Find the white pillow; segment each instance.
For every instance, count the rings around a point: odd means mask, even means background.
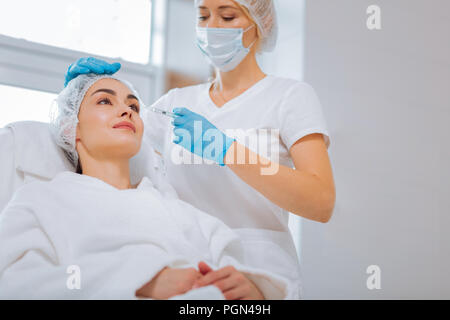
[[[25,173],[32,174],[45,179],[51,179],[62,171],[73,171],[75,170],[71,164],[65,156],[64,152],[58,147],[54,141],[51,133],[49,124],[40,122],[30,121],[16,122],[5,126],[12,129],[14,137],[14,156],[16,169]]]

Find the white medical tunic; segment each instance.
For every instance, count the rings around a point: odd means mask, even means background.
[[[319,100],[312,87],[305,83],[268,75],[239,96],[231,100],[221,107],[216,106],[209,95],[210,83],[172,90],[152,105],[169,112],[176,107],[185,107],[202,115],[218,128],[260,155],[282,165],[293,167],[293,163],[288,150],[296,141],[309,134],[322,133],[328,148],[330,141],[326,123]],[[187,151],[172,142],[174,137],[171,119],[149,111],[144,118],[146,122],[145,132],[155,149],[163,155],[169,181],[176,190],[180,198],[190,203],[194,206],[220,219],[232,228],[238,231],[245,239],[261,246],[260,254],[265,260],[276,259],[269,253],[284,251],[291,257],[294,268],[287,272],[298,275],[291,280],[295,281],[300,277],[295,247],[288,228],[288,212],[277,206],[243,181],[227,167],[221,167],[201,159],[195,155],[186,155]],[[230,128],[237,131],[228,133]]]
[[[268,299],[278,299],[289,298],[289,284],[284,278],[267,270],[267,265],[264,271],[247,265],[244,245],[233,231],[220,221],[174,197],[165,195],[156,190],[149,178],[143,178],[137,189],[119,190],[98,179],[69,172],[59,173],[51,182],[32,182],[19,188],[0,216],[0,298],[31,299],[135,299],[135,291],[149,281],[165,266],[176,268],[195,267],[201,259],[216,268],[232,265],[245,274],[257,285]]]

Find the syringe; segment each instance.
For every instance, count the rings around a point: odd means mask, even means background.
[[[158,113],[168,117],[176,118],[177,116],[177,115],[171,112],[167,111],[165,111],[161,109],[154,107],[150,107],[150,110],[156,113]]]

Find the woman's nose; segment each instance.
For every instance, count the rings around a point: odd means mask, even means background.
[[[219,20],[217,16],[212,14],[208,20],[207,23],[206,27],[209,28],[221,28]]]
[[[126,111],[122,113],[121,116],[122,117],[126,116],[130,118],[131,118],[132,115],[131,112],[128,112]]]
[[[120,117],[122,117],[126,116],[130,118],[132,117],[132,113],[128,106],[121,106],[119,111]]]

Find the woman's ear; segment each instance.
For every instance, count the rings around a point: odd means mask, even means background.
[[[260,52],[262,37],[261,39],[261,34],[259,30],[259,28],[255,23],[256,33],[256,38],[255,43],[253,47],[254,47],[255,52]]]

